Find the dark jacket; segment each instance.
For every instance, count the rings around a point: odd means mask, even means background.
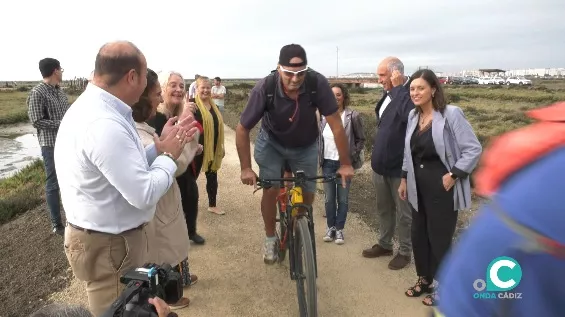
[[[365,138],[362,120],[358,112],[347,107],[344,111],[344,128],[349,144],[350,159],[354,168],[359,169],[363,164],[364,159],[362,154],[363,152],[365,142]],[[318,147],[319,165],[322,166],[324,159],[324,138],[322,134],[327,123],[326,119],[323,115],[320,121],[320,132],[318,140]]]
[[[415,107],[410,97],[408,83],[404,85],[395,87],[387,94],[392,99],[384,111],[382,117],[379,117],[379,111],[384,101],[387,96],[386,92],[376,105],[375,112],[377,119],[377,126],[376,133],[374,137],[373,148],[371,158],[371,166],[374,172],[383,176],[400,178],[404,152],[404,143],[409,113]]]

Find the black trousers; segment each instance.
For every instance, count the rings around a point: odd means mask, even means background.
[[[206,184],[206,188],[208,196],[209,203],[209,207],[216,207],[216,201],[218,189],[218,179],[217,172],[208,171],[205,174],[207,182]]]
[[[181,195],[183,211],[184,213],[188,231],[189,236],[192,236],[196,234],[198,210],[199,192],[197,182],[196,183],[197,178],[192,170],[192,166],[190,164],[186,172],[177,178],[178,183]]]
[[[441,186],[441,181],[434,180],[434,184],[429,184],[426,190],[418,190],[418,207],[419,211],[415,211],[412,207],[412,220],[411,231],[414,258],[417,275],[425,277],[427,281],[432,282],[436,275],[444,257],[450,249],[457,222],[458,212],[454,211],[453,198],[453,189],[447,192]]]

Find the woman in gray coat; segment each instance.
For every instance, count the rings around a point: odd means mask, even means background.
[[[479,161],[482,148],[472,128],[459,107],[446,104],[443,91],[438,79],[433,71],[425,69],[412,74],[410,81],[410,96],[416,108],[410,112],[407,126],[401,184],[398,190],[401,199],[408,200],[412,208],[412,238],[414,258],[418,277],[416,284],[408,289],[405,294],[410,297],[417,297],[425,293],[432,293],[423,300],[424,305],[435,306],[439,299],[437,295],[438,283],[434,279],[443,258],[450,248],[457,221],[458,210],[471,208],[471,192],[469,176]]]

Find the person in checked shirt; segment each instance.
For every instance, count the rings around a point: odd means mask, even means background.
[[[51,58],[45,58],[39,61],[39,69],[44,80],[32,89],[27,99],[28,113],[28,117],[32,124],[37,130],[37,135],[44,163],[46,176],[46,198],[48,209],[49,209],[53,232],[60,235],[64,234],[64,227],[62,223],[60,210],[61,208],[59,187],[55,168],[54,157],[54,147],[56,138],[60,123],[69,107],[68,98],[59,86],[62,81],[63,70],[58,60]]]

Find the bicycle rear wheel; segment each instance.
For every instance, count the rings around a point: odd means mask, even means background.
[[[294,230],[294,255],[297,289],[297,296],[298,298],[300,317],[317,317],[317,294],[316,275],[314,254],[312,242],[308,224],[308,218],[302,217],[297,220]]]

